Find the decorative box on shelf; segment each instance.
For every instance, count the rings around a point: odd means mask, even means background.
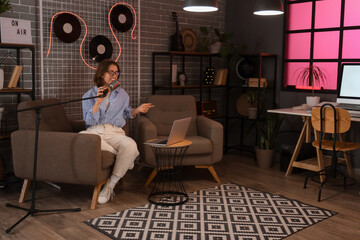
[[[216,116],[217,114],[217,102],[214,100],[209,100],[205,101],[197,101],[197,111],[198,115],[203,115],[209,117]]]

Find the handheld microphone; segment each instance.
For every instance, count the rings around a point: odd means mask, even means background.
[[[113,91],[115,89],[120,86],[120,82],[117,80],[115,80],[109,84],[108,88],[106,88],[103,92],[102,98],[103,97],[105,97],[109,91]]]

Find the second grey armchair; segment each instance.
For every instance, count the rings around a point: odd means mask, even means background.
[[[155,167],[156,163],[154,155],[150,147],[142,144],[151,139],[155,139],[161,137],[168,136],[174,120],[187,117],[192,117],[192,118],[186,138],[192,142],[183,159],[183,165],[188,166],[194,166],[197,168],[205,168],[209,170],[216,181],[220,184],[220,180],[213,166],[216,163],[222,160],[223,154],[223,127],[220,123],[206,117],[197,115],[195,97],[188,95],[152,95],[147,100],[156,106],[143,116],[138,117],[136,121],[135,132],[135,137],[140,153],[141,164],[146,164]],[[149,185],[157,173],[155,168],[144,186]]]

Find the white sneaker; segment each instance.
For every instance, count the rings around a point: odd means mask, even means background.
[[[99,195],[98,202],[99,204],[103,204],[107,203],[110,199],[111,197],[111,200],[114,198],[115,194],[112,188],[108,186],[108,183],[106,183],[104,187],[100,193]]]

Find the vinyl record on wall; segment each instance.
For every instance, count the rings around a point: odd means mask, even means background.
[[[70,43],[74,42],[80,37],[81,31],[81,26],[79,21],[74,15],[67,13],[63,13],[58,15],[54,21],[54,30],[55,34],[59,39],[60,40],[66,43]]]
[[[100,62],[105,59],[111,58],[113,52],[113,48],[110,40],[106,37],[102,35],[96,35],[90,42],[89,47],[89,51],[91,58],[97,62]]]
[[[131,11],[127,6],[121,5],[116,5],[112,10],[110,16],[110,21],[114,28],[121,32],[125,32],[129,30],[132,26],[134,22],[133,16]]]

